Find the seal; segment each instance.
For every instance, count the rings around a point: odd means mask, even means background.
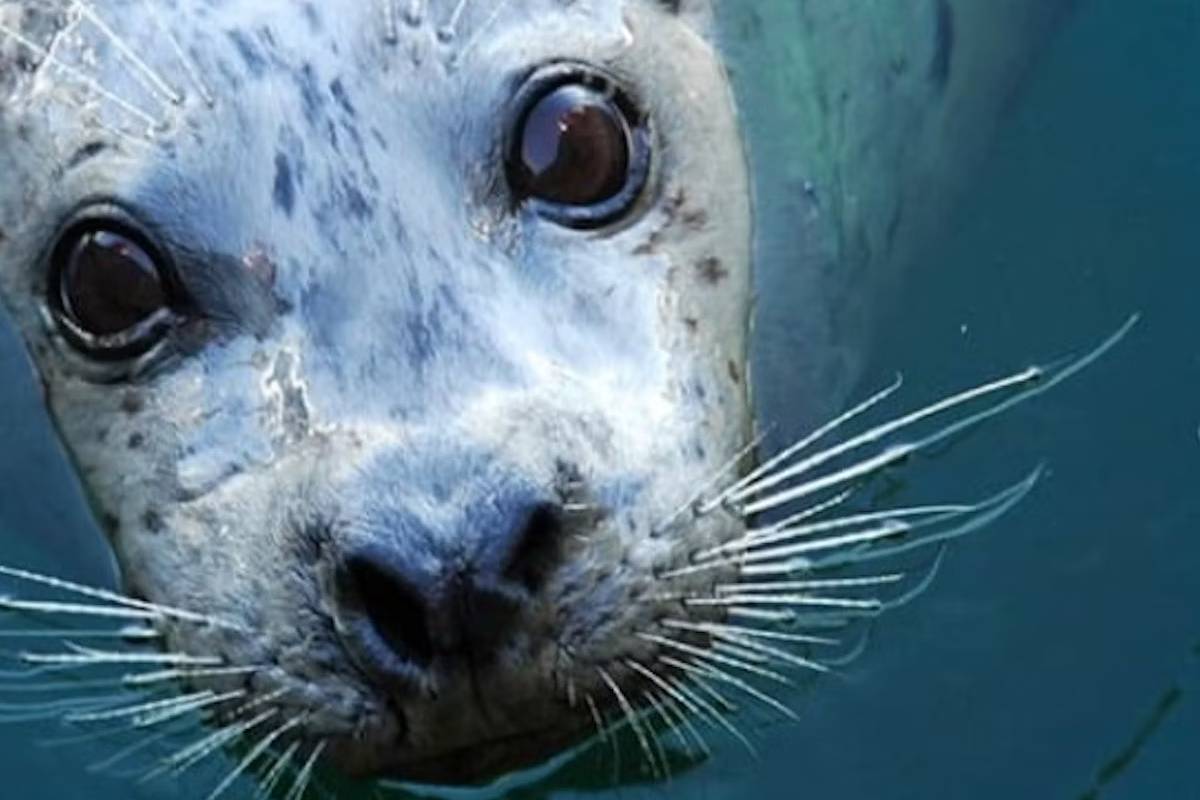
[[[758,461],[748,354],[752,312],[752,190],[741,130],[709,3],[660,0],[363,3],[339,8],[295,1],[57,2],[0,1],[0,295],[34,359],[53,418],[122,568],[122,593],[4,566],[0,575],[72,598],[3,598],[6,610],[131,621],[129,650],[72,646],[23,656],[34,667],[117,670],[131,689],[177,688],[175,697],[82,701],[67,712],[73,722],[130,721],[146,729],[199,714],[207,729],[162,759],[156,772],[179,774],[228,746],[245,744],[244,756],[211,797],[261,763],[268,793],[292,771],[292,797],[303,797],[317,766],[427,783],[483,783],[625,726],[654,776],[671,769],[657,732],[674,728],[687,751],[708,751],[695,720],[742,738],[725,693],[740,692],[786,716],[791,707],[755,681],[787,683],[783,668],[827,672],[845,631],[920,592],[936,567],[936,555],[908,571],[872,567],[967,534],[1024,498],[1037,475],[975,504],[855,509],[853,487],[1074,374],[1120,337],[1076,361],[1023,371],[851,433],[899,384],[882,391],[773,457]],[[944,1],[922,31],[930,93],[949,92],[967,35]]]

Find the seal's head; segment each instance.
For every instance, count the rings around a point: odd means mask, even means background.
[[[733,105],[702,5],[654,0],[467,2],[330,4],[180,0],[157,16],[148,3],[56,3],[0,1],[0,175],[0,289],[35,359],[58,427],[112,541],[130,592],[159,608],[167,652],[193,665],[190,686],[242,695],[209,709],[218,721],[282,725],[276,741],[302,741],[350,772],[470,782],[540,760],[588,734],[594,722],[645,691],[686,699],[671,683],[646,684],[667,637],[689,648],[690,634],[664,627],[668,617],[702,622],[705,610],[683,607],[677,598],[721,580],[720,568],[677,577],[667,594],[658,578],[739,532],[739,520],[721,508],[675,513],[745,445],[750,425],[745,372],[749,298],[749,189]]]

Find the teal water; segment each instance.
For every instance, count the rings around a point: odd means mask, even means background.
[[[902,487],[923,499],[976,499],[1021,477],[1036,464],[1046,463],[1050,476],[1014,514],[953,550],[928,594],[880,623],[864,656],[838,675],[796,694],[802,722],[756,731],[757,760],[722,741],[713,760],[661,787],[610,787],[612,767],[599,757],[529,795],[700,798],[1036,798],[1142,800],[1200,797],[1200,399],[1200,225],[1200,4],[1193,0],[1083,1],[1011,111],[943,240],[926,253],[887,308],[858,393],[866,394],[905,372],[905,397],[915,402],[1093,344],[1137,311],[1143,321],[1121,348],[1080,377],[914,467]],[[0,348],[0,558],[92,582],[112,580],[109,559],[41,419],[36,393],[10,340]],[[133,786],[127,779],[87,774],[84,766],[111,751],[103,747],[45,747],[39,740],[64,735],[51,725],[0,725],[0,798],[190,798],[202,797],[188,785]],[[786,417],[781,407],[765,409],[771,418]]]

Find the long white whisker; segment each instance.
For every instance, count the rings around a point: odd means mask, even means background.
[[[672,638],[641,632],[636,635],[645,640],[690,656],[719,664],[763,677],[788,686],[793,682],[784,675],[732,657],[716,653]]]
[[[90,764],[86,768],[89,773],[98,774],[110,769],[125,760],[152,747],[168,738],[176,732],[169,730],[163,730],[147,736],[107,757],[101,761]]]
[[[787,448],[758,467],[704,506],[704,512],[710,512],[723,503],[741,496],[750,487],[755,485],[781,465],[826,436],[866,413],[890,397],[903,386],[903,377],[898,375],[892,385],[870,397],[865,401],[847,411]]]
[[[253,674],[268,668],[263,665],[227,667],[168,669],[139,674],[130,674],[121,678],[124,684],[131,687],[140,687],[167,682],[192,680],[197,678],[220,677],[227,677]]]
[[[744,593],[749,594],[780,592],[803,592],[826,589],[864,588],[893,585],[904,581],[906,577],[903,573],[857,578],[833,579],[819,579],[800,581],[784,581],[769,583],[744,583],[717,585],[716,592],[723,595]]]
[[[963,504],[944,504],[907,508],[899,508],[876,512],[864,513],[797,526],[784,528],[768,533],[751,530],[743,537],[699,554],[697,558],[701,560],[765,547],[847,528],[853,528],[878,522],[917,520],[928,518],[936,520],[952,515],[969,513],[975,507]]]
[[[652,690],[647,689],[643,694],[663,724],[671,733],[690,759],[693,755],[693,747],[677,720],[673,719],[659,695]],[[663,763],[667,763],[667,756],[665,750],[660,753]]]
[[[726,634],[746,638],[759,638],[790,643],[835,646],[841,644],[840,640],[803,634],[798,634],[770,631],[746,626],[712,623],[696,623],[682,620],[666,619],[661,622],[665,627],[712,635]]]
[[[772,709],[794,721],[799,721],[796,713],[775,698],[759,690],[747,682],[725,671],[707,664],[703,665],[686,662],[682,660],[664,658],[663,663],[667,663],[686,673],[699,678],[710,678],[730,685],[738,689]]]
[[[238,624],[211,616],[131,598],[108,590],[96,588],[14,567],[4,565],[0,565],[0,576],[31,583],[128,608],[154,612],[157,616],[149,619],[165,618],[243,632],[249,632],[246,628]]]
[[[709,479],[704,481],[692,497],[663,521],[651,529],[660,532],[672,524],[689,511],[694,510],[708,492],[715,486],[751,452],[760,445],[767,435],[765,431],[754,437],[750,442],[719,468],[717,472]]]
[[[66,653],[39,653],[25,652],[20,654],[20,659],[27,664],[38,665],[77,666],[113,665],[138,665],[209,666],[218,666],[223,663],[221,658],[174,653],[126,653],[94,650],[68,644],[74,652]]]
[[[202,75],[201,71],[195,62],[188,54],[172,28],[163,18],[159,12],[155,0],[143,0],[143,7],[149,12],[157,27],[167,39],[175,55],[203,101],[210,108],[214,106],[216,102],[215,95],[206,82]]]
[[[639,718],[638,714],[618,684],[605,669],[597,667],[597,672],[613,694],[626,719],[632,728],[645,757],[648,766],[653,776],[657,779],[661,774],[648,739]]]
[[[69,714],[63,719],[69,722],[90,722],[109,721],[129,717],[135,717],[176,707],[182,705],[186,706],[195,703],[197,699],[206,699],[214,696],[211,691],[206,690],[199,692],[163,700],[142,702],[135,705],[84,713],[80,712]]]
[[[327,746],[327,742],[323,740],[315,746],[312,752],[303,765],[285,799],[286,800],[302,800],[309,787],[317,763],[321,755]]]
[[[0,34],[10,39],[42,59],[44,63],[52,65],[71,79],[91,90],[96,94],[142,122],[151,130],[159,128],[161,124],[155,117],[117,95],[83,72],[58,58],[45,48],[0,22]]]
[[[716,724],[723,728],[743,745],[752,756],[758,757],[757,750],[746,735],[721,711],[690,688],[682,679],[668,679],[675,691],[687,698],[690,705],[703,710],[704,714],[698,714],[701,718],[714,720]]]
[[[208,795],[207,800],[216,800],[224,794],[240,776],[244,774],[271,746],[283,736],[303,723],[307,718],[307,714],[288,721],[263,737]]]
[[[152,640],[162,638],[163,634],[155,629],[136,626],[131,626],[117,630],[92,630],[72,629],[50,630],[0,630],[0,639],[111,639],[134,640]]]
[[[147,773],[139,782],[146,782],[166,772],[181,773],[189,769],[205,759],[214,752],[237,740],[278,713],[278,708],[271,708],[262,712],[251,719],[230,724],[211,733],[200,740],[184,748],[169,756],[156,768]]]
[[[77,9],[116,47],[118,51],[134,69],[136,73],[141,75],[149,84],[150,88],[160,94],[173,104],[180,105],[183,101],[183,96],[154,70],[120,37],[90,5],[82,0],[72,0],[72,5]]]
[[[761,606],[810,607],[831,608],[872,613],[877,613],[883,609],[884,603],[877,599],[858,599],[816,596],[800,594],[754,595],[748,594],[714,598],[697,598],[686,600],[685,604],[692,607],[715,607],[744,606],[748,607]]]
[[[219,694],[204,692],[208,696],[199,697],[188,703],[183,703],[137,716],[132,722],[134,728],[146,728],[159,726],[190,714],[240,699],[248,693],[243,688]]]
[[[275,790],[290,766],[301,746],[301,742],[298,740],[291,743],[278,758],[263,778],[262,782],[255,796],[257,800],[264,800],[273,796]]]
[[[926,419],[982,398],[1014,388],[1021,391],[985,409],[948,424],[933,433],[908,444],[895,446],[876,457],[822,479],[815,479],[763,500],[747,503],[742,510],[747,515],[757,514],[846,482],[867,476],[949,439],[1048,391],[1094,363],[1124,338],[1140,318],[1134,315],[1115,333],[1090,352],[1061,366],[1033,367],[1011,376],[965,391],[873,429],[766,478],[733,494],[728,501],[736,503],[813,469],[845,453],[876,442]]]

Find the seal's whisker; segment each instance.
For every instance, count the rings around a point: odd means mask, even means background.
[[[670,681],[650,668],[633,659],[626,659],[624,663],[630,669],[645,678],[664,692],[666,696],[683,706],[687,711],[711,724],[715,724],[715,718],[705,718],[702,708],[690,702],[686,695],[680,692],[676,686]],[[706,742],[703,746],[707,752]]]
[[[604,668],[596,667],[601,678],[613,694],[626,720],[633,731],[641,749],[651,773],[656,780],[661,777],[661,773],[638,713],[630,702],[618,684]]]
[[[740,576],[754,578],[785,577],[878,559],[960,538],[986,525],[1010,510],[1027,496],[1040,479],[1045,469],[1039,467],[1025,479],[991,497],[972,505],[947,505],[860,515],[804,526],[793,535],[802,539],[771,547],[776,541],[775,537],[750,543],[734,542],[728,546],[733,554],[663,573],[662,579],[674,579],[718,569],[736,569]],[[852,529],[848,534],[838,532],[847,527]],[[855,526],[866,524],[861,530],[852,530]],[[900,542],[887,547],[889,541]]]
[[[263,777],[255,796],[256,800],[265,800],[272,797],[276,789],[283,777],[287,772],[301,746],[301,741],[297,740],[291,743],[274,761],[269,769]]]
[[[409,0],[405,13],[405,20],[409,25],[414,26],[420,25],[424,18],[424,0]]]
[[[771,528],[751,529],[745,536],[696,555],[697,560],[706,560],[715,557],[768,547],[842,529],[859,527],[878,522],[889,523],[893,521],[906,522],[914,519],[919,522],[926,519],[932,524],[954,516],[967,514],[974,510],[975,506],[964,504],[947,504],[907,508],[899,508],[876,512],[859,514],[807,524],[776,529]]]
[[[146,736],[128,746],[123,748],[101,760],[88,765],[86,769],[89,773],[97,774],[106,772],[124,761],[157,745],[177,732],[167,729]]]
[[[273,703],[293,690],[289,687],[284,687],[258,697],[233,710],[229,716],[234,719],[241,718],[252,711],[265,705]]]
[[[189,79],[195,87],[197,92],[208,107],[213,107],[216,102],[215,94],[209,87],[193,58],[189,56],[173,29],[163,18],[155,4],[155,0],[143,0],[142,6],[147,10],[158,29],[163,33],[176,57],[182,66]]]
[[[266,665],[229,666],[227,667],[168,669],[139,674],[131,674],[124,676],[122,680],[125,685],[135,687],[175,681],[186,681],[198,678],[223,677],[232,677],[257,673],[267,669]]]
[[[666,748],[659,733],[659,726],[647,718],[646,725],[647,731],[657,753],[659,761],[662,767],[663,777],[666,782],[670,783],[673,777]],[[678,738],[678,731],[672,724],[658,704],[656,699],[650,691],[642,692],[642,698],[659,720],[660,724],[671,730]]]
[[[0,639],[73,639],[77,640],[92,639],[116,639],[128,641],[148,641],[163,638],[163,633],[152,628],[137,626],[131,626],[117,630],[94,630],[72,629],[48,630],[0,630]]]
[[[651,529],[655,531],[663,531],[685,514],[695,509],[702,499],[763,442],[770,430],[766,430],[754,437],[749,443],[723,464],[719,468],[713,476],[702,482],[699,488],[689,499],[666,518]]]
[[[750,650],[739,645],[724,641],[717,640],[711,643],[711,647],[713,651],[741,659],[750,663],[761,664],[766,664],[770,663],[770,659],[762,653]]]
[[[389,44],[396,44],[399,40],[399,25],[397,4],[398,0],[380,0],[384,24],[384,41]]]
[[[492,27],[511,0],[496,0],[488,17],[473,31],[469,40],[453,56],[454,61],[459,61],[473,50]]]
[[[1134,315],[1115,333],[1091,351],[1077,358],[1043,366],[1035,366],[1009,376],[961,392],[885,423],[722,496],[719,502],[738,506],[744,515],[758,514],[835,487],[871,476],[920,452],[925,451],[1050,390],[1092,364],[1120,342],[1139,320]],[[752,497],[807,473],[839,457],[869,445],[875,444],[931,418],[1010,391],[1016,392],[983,409],[947,424],[932,433],[908,443],[893,445],[879,454],[831,474],[811,480],[763,499],[751,501]]]
[[[96,80],[57,57],[46,48],[0,22],[0,35],[7,38],[31,52],[47,64],[55,67],[70,79],[85,87],[131,116],[145,124],[150,131],[163,127],[161,122],[152,115],[107,89]]]
[[[823,589],[854,588],[861,588],[893,585],[904,581],[907,576],[902,572],[883,575],[853,578],[825,579],[817,579],[801,581],[783,581],[775,583],[742,583],[718,585],[715,589],[718,594],[729,594],[775,592],[804,592]]]
[[[131,717],[141,717],[147,714],[161,711],[165,709],[172,709],[180,705],[189,706],[199,699],[211,698],[214,694],[208,690],[163,700],[152,701],[98,711],[86,712],[77,712],[65,715],[64,720],[72,723],[109,721]]]
[[[206,800],[216,800],[227,792],[238,778],[247,772],[269,749],[278,740],[307,721],[308,715],[304,714],[296,717],[286,722],[261,738],[212,791],[208,796]]]
[[[239,689],[219,694],[209,691],[198,694],[207,695],[199,697],[187,703],[180,703],[152,712],[141,715],[132,720],[132,726],[136,728],[144,728],[155,727],[194,713],[243,698],[248,693],[243,689]]]
[[[822,673],[830,672],[830,667],[823,663],[796,655],[781,648],[766,644],[744,636],[719,631],[711,633],[714,637],[735,643],[739,646],[784,663],[804,669]]]
[[[176,105],[182,104],[184,98],[181,92],[172,86],[142,58],[134,50],[101,16],[91,5],[83,0],[72,0],[72,5],[97,29],[110,41],[124,59],[133,67],[135,78],[149,89]]]
[[[711,749],[703,736],[693,723],[688,714],[679,702],[667,694],[665,688],[659,698],[666,710],[678,720],[685,735],[684,740],[688,743],[687,748],[689,757],[695,757],[691,742],[695,744],[699,751],[699,756],[705,758],[711,757],[712,753]]]
[[[831,646],[837,646],[841,644],[840,640],[826,637],[773,631],[747,626],[727,624],[695,622],[671,619],[662,620],[664,627],[704,634],[715,635],[724,634],[747,638],[758,638],[796,644]]]
[[[653,709],[664,727],[669,730],[676,741],[689,758],[694,757],[694,753],[692,744],[687,737],[679,722],[671,716],[662,699],[656,692],[651,689],[643,690],[643,696]],[[665,763],[666,756],[664,751],[662,755]]]
[[[727,597],[694,598],[685,601],[686,605],[695,607],[760,606],[815,607],[837,608],[853,612],[861,612],[873,615],[884,609],[883,601],[873,598],[865,599],[817,596],[802,594],[780,594],[758,595],[746,594]]]
[[[791,680],[785,676],[778,673],[741,660],[731,656],[715,653],[702,647],[695,646],[672,638],[644,632],[639,632],[636,636],[644,640],[689,656],[753,674],[786,685],[791,685]]]
[[[1026,498],[1043,476],[1045,468],[1039,465],[1025,480],[979,504],[971,514],[962,516],[960,523],[944,530],[936,530],[882,547],[863,548],[833,553],[813,560],[801,555],[800,560],[790,559],[793,570],[802,563],[805,570],[825,570],[893,557],[917,549],[946,543],[965,536],[987,525],[1007,513]],[[743,569],[743,574],[750,574],[753,565]]]
[[[311,783],[317,762],[328,745],[327,741],[323,740],[315,746],[299,772],[290,790],[285,797],[285,800],[301,800],[306,794]]]
[[[456,4],[447,20],[438,28],[438,37],[444,42],[448,42],[454,39],[457,35],[457,29],[463,14],[471,0],[457,0]]]
[[[77,691],[105,688],[114,689],[126,687],[125,681],[118,679],[103,679],[97,680],[62,681],[27,684],[23,683],[10,683],[0,684],[0,693],[9,694],[30,694]]]
[[[594,723],[597,736],[601,742],[607,742],[609,733],[594,697],[591,693],[584,694],[584,699]]]
[[[0,720],[8,723],[60,718],[65,714],[102,708],[106,705],[126,699],[127,695],[114,694],[105,696],[93,696],[28,703],[0,703]]]
[[[755,485],[770,475],[783,464],[829,435],[862,416],[895,394],[903,385],[903,377],[899,374],[893,383],[815,430],[788,447],[737,481],[702,507],[704,513],[710,512],[726,501],[739,496],[750,487]]]
[[[805,508],[774,523],[761,527],[748,529],[745,534],[734,541],[740,541],[744,538],[752,538],[757,539],[799,527],[800,523],[816,518],[841,506],[856,494],[856,488],[851,488],[835,495],[829,499]]]
[[[794,711],[777,699],[756,688],[748,682],[724,670],[714,667],[709,664],[701,664],[668,657],[663,659],[663,663],[669,664],[697,679],[706,678],[730,685],[777,712],[794,721],[798,721],[799,717]]]
[[[132,608],[121,608],[50,601],[17,600],[0,595],[0,610],[24,613],[103,617],[113,619],[133,619],[151,621],[162,619],[162,615],[157,612]]]
[[[217,666],[223,664],[223,659],[211,656],[198,656],[181,653],[129,653],[95,650],[67,642],[66,645],[73,651],[66,653],[44,653],[24,652],[20,654],[20,660],[28,664],[84,667],[99,665],[163,665],[186,666]]]
[[[748,737],[729,719],[728,715],[694,691],[681,678],[671,678],[667,680],[679,694],[687,698],[691,705],[702,710],[703,714],[698,714],[702,719],[711,720],[718,726],[722,728],[741,743],[753,757],[758,757],[758,752]]]
[[[212,616],[129,597],[110,590],[97,588],[15,567],[0,564],[0,576],[30,583],[135,610],[154,612],[157,616],[149,619],[165,618],[249,633],[243,626]],[[73,613],[90,614],[86,609],[91,606],[78,605],[79,611]],[[21,602],[0,596],[7,603]],[[56,613],[71,613],[60,610]]]
[[[186,771],[217,751],[241,738],[247,733],[273,717],[278,711],[277,707],[265,710],[249,720],[235,722],[220,728],[165,758],[158,766],[145,773],[137,782],[145,783],[169,772],[177,775]]]

